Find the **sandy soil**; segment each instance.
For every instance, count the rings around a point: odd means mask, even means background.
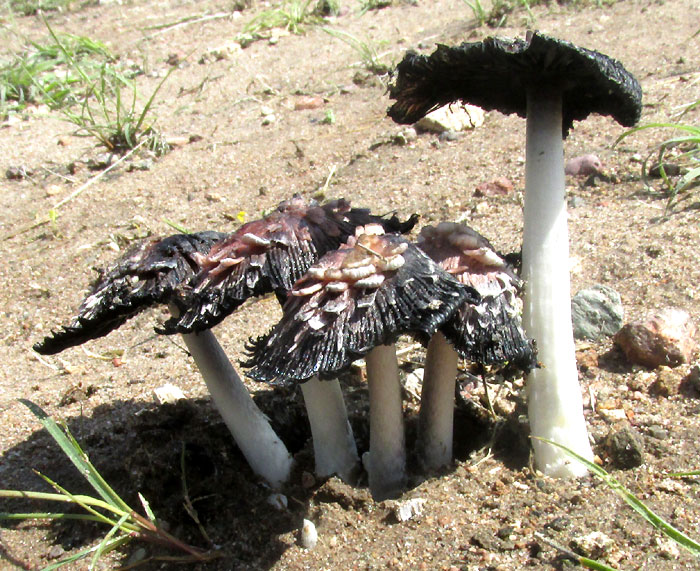
[[[33,222],[95,174],[80,165],[102,152],[91,139],[77,137],[57,113],[37,107],[0,127],[0,173],[23,164],[35,173],[28,179],[0,181],[0,252],[0,341],[3,351],[0,379],[0,488],[46,490],[33,468],[78,493],[86,486],[17,398],[29,398],[68,425],[104,475],[133,506],[140,491],[174,535],[220,556],[193,569],[521,569],[558,569],[569,565],[536,532],[566,547],[595,531],[609,537],[611,546],[588,554],[621,569],[697,569],[698,561],[661,538],[606,487],[590,477],[572,483],[549,479],[529,469],[523,381],[503,385],[496,402],[497,420],[485,414],[482,388],[465,386],[457,408],[456,463],[442,474],[422,475],[411,462],[411,483],[403,499],[425,498],[424,513],[402,524],[395,520],[393,502],[372,502],[365,486],[352,489],[335,479],[316,482],[300,394],[250,383],[252,392],[298,459],[295,474],[285,490],[289,509],[278,511],[266,502],[271,492],[256,479],[229,438],[190,359],[177,340],[155,336],[151,327],[165,316],[159,309],[141,314],[110,336],[40,361],[30,346],[72,315],[95,274],[136,238],[173,233],[166,219],[192,230],[236,228],[239,211],[253,219],[295,193],[347,198],[378,213],[421,214],[420,225],[462,218],[485,235],[502,251],[518,251],[521,237],[521,195],[524,183],[524,120],[489,112],[483,126],[451,142],[426,133],[403,147],[390,142],[401,129],[384,116],[389,103],[382,80],[363,71],[358,53],[316,27],[199,63],[203,55],[230,42],[264,6],[256,3],[241,14],[159,30],[147,27],[230,10],[230,2],[173,0],[162,2],[107,3],[49,16],[54,29],[102,40],[123,60],[130,59],[147,72],[136,80],[140,91],[149,94],[169,68],[169,55],[185,58],[164,85],[154,108],[161,131],[184,142],[143,171],[118,167],[60,208],[57,222],[30,228]],[[564,145],[568,157],[597,152],[614,181],[585,187],[581,179],[569,178],[573,291],[602,282],[621,293],[627,321],[668,305],[684,309],[699,323],[698,210],[692,199],[670,217],[663,216],[665,200],[644,190],[638,161],[668,134],[649,130],[610,147],[623,130],[607,118],[593,117],[575,127]],[[663,399],[647,390],[659,373],[627,365],[609,341],[579,346],[585,412],[599,457],[608,466],[604,438],[625,423],[641,434],[646,452],[642,467],[611,472],[673,525],[700,536],[700,487],[695,479],[669,479],[667,471],[696,469],[700,452],[699,395],[687,391]],[[696,37],[698,0],[627,0],[600,7],[550,5],[512,14],[499,34],[517,37],[532,27],[618,58],[641,80],[645,99],[642,122],[668,121],[681,105],[700,98],[700,38]],[[406,49],[432,50],[435,44],[481,39],[494,31],[475,27],[469,10],[461,0],[434,0],[361,13],[359,4],[348,5],[327,25],[380,45],[386,63],[397,63]],[[67,521],[59,524],[4,524],[0,531],[0,567],[34,569],[96,542],[105,528]],[[262,299],[241,309],[215,330],[232,358],[241,354],[247,337],[262,334],[280,314],[273,299]],[[44,39],[47,32],[38,17],[3,18],[1,58],[21,48],[24,37]],[[148,560],[171,553],[138,541],[98,563],[105,569],[143,561],[146,568],[170,569],[175,563]],[[352,421],[361,450],[368,446],[366,389],[356,376],[345,378]],[[480,198],[474,188],[499,176],[510,178],[516,190],[505,196]],[[174,405],[154,405],[152,390],[169,382],[181,388],[188,398]],[[316,549],[306,551],[297,544],[303,517],[314,521],[320,537]],[[203,534],[183,506],[183,474],[203,530]],[[295,111],[297,99],[310,95],[323,97],[321,108]],[[405,411],[411,445],[418,403],[407,397]],[[677,382],[689,373],[690,364],[663,374]],[[407,355],[406,371],[421,364],[421,350]],[[262,107],[272,108],[276,120],[263,126]],[[697,125],[700,108],[684,118]],[[2,511],[28,508],[3,502]],[[330,110],[336,122],[322,122]]]

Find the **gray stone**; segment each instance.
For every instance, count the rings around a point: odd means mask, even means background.
[[[575,339],[585,339],[595,341],[600,341],[615,334],[622,325],[624,312],[619,293],[607,286],[598,284],[590,288],[578,291],[572,300],[572,315],[574,335]]]
[[[608,455],[614,467],[620,469],[628,469],[640,466],[644,461],[644,444],[641,436],[635,430],[628,426],[621,429],[611,431],[606,438],[605,445]]]

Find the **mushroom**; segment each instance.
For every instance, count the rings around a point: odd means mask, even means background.
[[[419,422],[418,455],[426,468],[434,470],[448,464],[452,458],[453,421],[455,384],[459,357],[487,366],[511,366],[527,372],[536,367],[535,351],[532,342],[526,339],[521,326],[521,303],[517,296],[522,284],[512,268],[495,250],[486,238],[464,224],[444,222],[437,225],[422,228],[416,244],[446,271],[462,283],[472,287],[482,296],[477,303],[466,301],[431,339],[427,350]]]
[[[339,199],[320,205],[296,195],[291,199],[282,203],[265,218],[245,224],[235,232],[214,245],[209,252],[196,257],[199,271],[177,301],[184,313],[166,322],[164,331],[186,333],[213,327],[250,297],[274,291],[282,303],[293,285],[320,256],[339,247],[360,226],[375,222],[388,231],[408,232],[418,219],[415,215],[405,222],[401,222],[394,216],[387,218],[373,215],[366,209],[351,208],[349,202]],[[340,384],[336,378],[321,382],[313,378],[301,387],[311,428],[317,475],[326,476],[336,473],[345,481],[354,480],[358,459],[354,438],[348,420]]]
[[[213,399],[244,454],[254,470],[276,485],[287,477],[291,460],[287,461],[286,473],[279,459],[266,469],[266,452],[254,436],[260,425],[270,426],[250,399],[245,386],[225,358],[209,328],[218,323],[252,296],[274,291],[282,299],[294,282],[321,254],[340,245],[360,223],[377,222],[392,230],[407,231],[415,224],[415,216],[405,222],[373,215],[367,209],[352,209],[347,201],[341,199],[321,205],[297,196],[280,204],[269,216],[244,225],[232,234],[205,233],[194,235],[179,235],[159,241],[146,242],[125,256],[84,302],[73,325],[38,346],[45,351],[53,343],[65,346],[66,339],[73,339],[73,345],[106,334],[148,304],[169,303],[172,316],[158,332],[165,333],[181,332],[204,377]],[[311,426],[319,476],[337,473],[345,480],[352,480],[358,458],[339,383],[334,380],[322,383],[310,383],[303,393]],[[266,438],[271,449],[282,447],[270,437]],[[150,280],[146,289],[140,279],[147,276]],[[197,237],[205,235],[212,238],[205,243]],[[274,468],[271,477],[264,475]]]
[[[398,123],[413,123],[432,110],[448,103],[459,101],[526,117],[526,183],[524,216],[522,276],[526,283],[523,318],[526,333],[536,341],[542,367],[531,372],[528,381],[530,426],[533,436],[554,440],[591,460],[592,454],[584,419],[576,366],[571,320],[567,230],[562,137],[566,136],[574,121],[595,113],[611,116],[625,127],[635,124],[641,115],[641,87],[618,61],[603,55],[539,33],[528,33],[526,40],[493,38],[454,47],[440,46],[428,57],[409,52],[398,66],[396,79],[389,92],[396,101],[387,113]],[[564,450],[534,439],[536,466],[546,474],[565,477],[583,475],[586,470],[581,464],[570,462]]]
[[[142,310],[152,305],[171,303],[177,292],[192,276],[197,266],[195,256],[208,251],[216,241],[225,236],[215,232],[202,232],[195,234],[180,234],[161,239],[146,240],[132,248],[97,282],[80,306],[71,324],[34,345],[34,350],[42,354],[55,354],[69,347],[106,335]],[[253,471],[261,476],[274,487],[279,487],[288,477],[293,462],[285,446],[272,429],[267,419],[254,403],[247,389],[231,364],[211,331],[203,331],[182,336],[212,396],[213,401]],[[171,311],[179,311],[171,305]]]
[[[377,501],[396,496],[404,485],[406,460],[401,393],[396,355],[393,345],[399,334],[408,333],[426,341],[465,299],[478,300],[478,294],[464,286],[441,269],[420,250],[401,236],[384,233],[380,225],[371,224],[361,228],[339,249],[324,256],[295,284],[284,307],[282,320],[266,335],[252,343],[251,377],[263,381],[290,380],[304,381],[317,375],[322,378],[336,374],[361,357],[366,359],[369,396],[370,447],[367,467],[371,493]]]

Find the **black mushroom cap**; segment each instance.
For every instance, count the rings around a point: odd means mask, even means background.
[[[348,201],[340,199],[320,205],[296,195],[292,199],[282,202],[272,213],[261,219],[246,224],[217,244],[207,254],[197,257],[200,270],[176,302],[182,311],[181,315],[166,322],[163,333],[187,333],[207,329],[217,324],[251,297],[273,292],[283,301],[295,282],[325,253],[336,249],[350,236],[354,234],[356,227],[375,222],[381,224],[388,232],[409,232],[418,220],[416,214],[403,223],[394,216],[388,218],[372,215],[368,209],[351,208]]]
[[[379,345],[393,343],[400,334],[412,334],[425,343],[460,304],[468,300],[475,304],[480,298],[473,288],[464,286],[442,269],[417,247],[398,235],[384,234],[380,226],[373,224],[358,230],[358,237],[352,237],[339,249],[324,256],[295,285],[283,308],[283,317],[273,331],[251,343],[252,358],[246,365],[255,367],[248,373],[254,379],[268,381],[304,380],[316,375],[329,378]]]
[[[480,294],[481,298],[477,303],[467,299],[441,329],[446,337],[462,357],[470,361],[491,366],[510,366],[518,368],[526,373],[537,367],[536,352],[533,341],[526,337],[522,328],[521,317],[522,305],[518,296],[522,287],[522,282],[508,263],[499,255],[486,238],[466,225],[444,222],[435,227],[427,226],[422,229],[416,244],[444,269],[462,283],[472,287]]]
[[[134,246],[98,279],[78,309],[78,314],[71,323],[34,345],[34,350],[42,354],[55,354],[65,349],[106,335],[123,324],[127,320],[149,306],[168,303],[174,298],[177,290],[194,276],[197,270],[196,255],[207,253],[214,243],[226,235],[212,230],[198,233],[173,235],[169,237],[148,239]]]
[[[610,116],[624,126],[632,126],[640,119],[642,92],[639,83],[618,61],[607,56],[537,32],[531,32],[525,40],[491,37],[480,42],[468,43],[453,47],[441,45],[429,56],[422,56],[410,51],[398,65],[394,82],[390,87],[390,98],[397,100],[388,110],[389,116],[398,123],[414,123],[431,111],[446,104],[459,101],[506,114],[515,113],[522,117],[526,116],[528,90],[543,88],[557,89],[562,93],[563,111],[563,135],[567,135],[575,120],[582,120],[592,113]]]

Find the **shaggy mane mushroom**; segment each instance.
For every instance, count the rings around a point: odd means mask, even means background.
[[[370,451],[366,464],[371,492],[377,501],[398,495],[404,486],[406,460],[401,392],[394,342],[401,333],[409,333],[426,341],[466,298],[475,301],[479,298],[473,290],[462,285],[442,270],[420,250],[401,236],[385,234],[379,225],[369,225],[362,228],[339,249],[324,256],[295,285],[283,309],[283,317],[271,332],[252,343],[251,378],[268,381],[304,380],[317,376],[325,377],[340,372],[361,356],[366,360],[370,407]]]
[[[455,384],[459,357],[482,365],[515,367],[526,373],[537,366],[533,343],[526,338],[521,326],[522,305],[518,297],[522,284],[512,268],[495,250],[486,238],[464,224],[444,222],[437,225],[422,228],[416,244],[445,270],[463,284],[474,288],[482,296],[478,302],[466,301],[431,339],[427,350],[419,422],[418,455],[428,469],[437,469],[448,464],[452,458],[453,420]]]
[[[93,287],[91,292],[80,305],[77,315],[69,325],[33,346],[41,354],[55,354],[65,349],[108,334],[140,311],[154,304],[169,304],[179,290],[194,274],[197,268],[197,257],[208,251],[215,242],[225,235],[213,232],[204,232],[196,234],[180,234],[161,239],[150,239],[135,246],[119,259]],[[274,487],[278,487],[287,480],[293,462],[284,444],[273,431],[264,415],[254,403],[247,389],[210,330],[194,334],[184,334],[183,338],[211,394],[214,403],[252,469]]]
[[[460,101],[526,117],[526,181],[522,259],[522,276],[526,284],[523,321],[527,334],[536,341],[542,367],[531,372],[528,381],[528,408],[532,435],[556,441],[590,460],[593,456],[586,428],[576,366],[571,318],[568,238],[564,173],[563,139],[576,120],[582,120],[592,113],[611,116],[624,126],[634,126],[641,114],[641,89],[638,82],[618,61],[599,53],[535,32],[522,39],[487,38],[483,41],[452,47],[440,45],[430,57],[409,52],[398,66],[395,82],[390,89],[391,98],[397,100],[387,112],[398,123],[413,123],[430,111],[448,103]],[[549,475],[567,477],[583,475],[586,467],[570,460],[564,451],[539,440],[533,440],[537,468]]]

